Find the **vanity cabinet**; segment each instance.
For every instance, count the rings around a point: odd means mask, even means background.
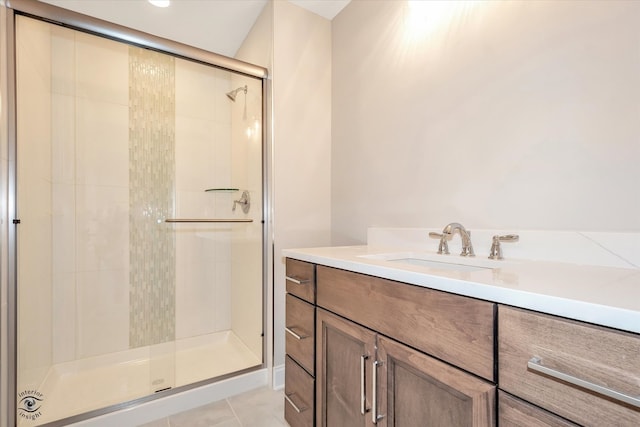
[[[516,308],[499,306],[499,348],[499,387],[510,394],[575,423],[586,426],[640,426],[640,336],[615,330]],[[500,401],[500,417],[509,417],[512,425],[527,425],[525,414],[519,422],[512,410],[503,407],[503,398],[501,394]],[[542,424],[547,425],[565,425],[561,424]]]
[[[291,426],[347,427],[358,426],[492,426],[509,427],[640,426],[640,335],[454,294],[330,267],[287,259],[287,274],[294,274],[287,281],[287,347],[285,416]]]
[[[316,418],[318,426],[418,426],[435,425],[458,426],[495,426],[495,385],[493,381],[493,356],[494,304],[327,267],[317,266],[316,369]],[[490,381],[480,379],[475,375],[486,376]]]
[[[285,344],[286,351],[285,364],[285,419],[291,427],[310,427],[314,426],[315,412],[315,299],[316,292],[315,265],[297,260],[286,259],[286,283],[287,293],[286,297]]]

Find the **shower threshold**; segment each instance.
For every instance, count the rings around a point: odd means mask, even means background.
[[[181,340],[159,346],[140,348],[58,364],[51,367],[41,388],[46,399],[43,405],[38,423],[42,424],[130,401],[162,391],[199,382],[208,379],[226,376],[262,364],[261,358],[253,353],[231,330]],[[31,421],[21,420],[18,425],[33,425]],[[168,348],[175,349],[169,353]]]

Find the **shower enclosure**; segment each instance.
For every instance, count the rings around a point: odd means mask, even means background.
[[[16,13],[14,22],[15,46],[15,141],[13,148],[12,195],[16,212],[8,212],[16,227],[8,248],[14,256],[12,284],[15,288],[15,420],[17,425],[61,425],[155,396],[162,396],[264,366],[265,230],[263,143],[264,77],[259,67],[235,70],[233,60],[221,69],[201,51],[199,59],[123,41]]]

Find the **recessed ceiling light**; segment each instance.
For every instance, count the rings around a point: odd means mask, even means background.
[[[170,4],[170,0],[148,0],[151,4],[157,7],[168,7]]]

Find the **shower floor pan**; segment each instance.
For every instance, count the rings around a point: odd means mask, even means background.
[[[169,386],[177,387],[220,376],[261,365],[261,359],[251,352],[233,332],[226,331],[178,341],[174,344],[166,344],[157,351],[149,347],[134,349],[113,354],[57,364],[50,369],[41,389],[45,397],[38,423],[41,424],[140,398]],[[33,425],[31,421],[21,420],[18,425]],[[166,352],[168,346],[175,348],[175,352]]]

